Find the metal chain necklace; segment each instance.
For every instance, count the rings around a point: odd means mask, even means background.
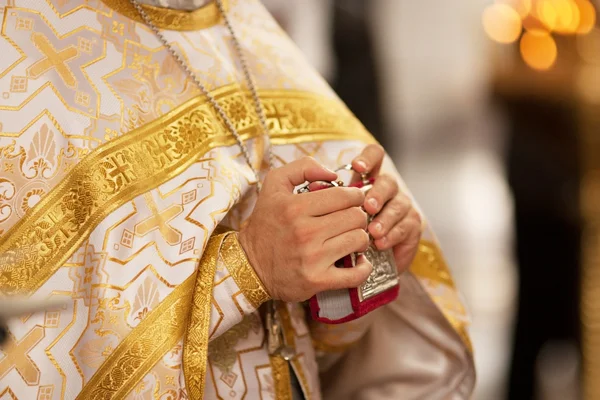
[[[257,182],[256,191],[260,194],[261,186],[259,172],[253,167],[249,152],[234,124],[215,98],[207,89],[193,70],[189,67],[181,56],[166,39],[164,35],[153,22],[141,5],[138,0],[129,0],[144,22],[154,33],[161,43],[169,52],[183,70],[207,98],[209,102],[224,122],[229,130],[235,138],[249,167],[254,174]],[[254,80],[250,72],[239,41],[231,24],[223,5],[222,0],[214,0],[230,34],[245,77],[246,83],[251,94],[260,125],[265,135],[269,136],[269,132],[264,109],[259,97]],[[281,322],[275,301],[269,301],[266,307],[266,319],[268,351],[273,355],[280,355],[287,361],[291,360],[295,354],[295,350],[285,344]],[[270,170],[275,168],[274,156],[270,144],[267,149]]]
[[[260,192],[261,186],[259,173],[252,164],[251,158],[247,147],[236,128],[233,122],[217,101],[182,57],[166,39],[163,34],[150,18],[138,0],[129,0],[144,22],[154,33],[161,43],[169,52],[182,69],[201,91],[205,95],[209,102],[224,122],[229,130],[235,138],[249,167],[254,174],[257,182],[257,191]],[[265,135],[269,136],[269,132],[264,109],[259,97],[254,80],[249,69],[239,41],[231,24],[223,5],[222,0],[214,0],[217,6],[225,24],[230,34],[245,77],[246,83],[251,94],[254,104],[256,113],[262,130]],[[274,156],[269,145],[267,149],[270,169],[274,169]]]

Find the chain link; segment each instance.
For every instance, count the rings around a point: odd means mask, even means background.
[[[259,172],[253,167],[248,149],[231,120],[216,100],[180,55],[166,39],[162,33],[150,18],[137,0],[129,0],[145,23],[154,33],[161,43],[169,52],[183,70],[202,92],[219,115],[235,138],[249,167],[254,174],[257,182],[256,191],[260,194],[261,186]],[[264,107],[258,95],[255,82],[248,67],[242,48],[224,8],[222,0],[214,0],[233,41],[247,85],[252,97],[263,134],[270,138]],[[272,355],[279,354],[286,360],[290,360],[296,350],[286,345],[276,310],[275,301],[271,300],[267,304],[267,313],[270,322],[266,323],[269,353]],[[275,158],[269,143],[267,150],[270,170],[275,168]]]
[[[247,147],[232,121],[214,97],[207,89],[192,69],[188,65],[183,58],[166,39],[163,34],[154,23],[140,4],[138,0],[129,0],[144,22],[154,33],[161,43],[169,52],[182,69],[201,91],[205,95],[209,102],[219,115],[235,138],[249,167],[254,174],[257,182],[257,191],[261,191],[261,185],[259,173],[252,164],[251,158]],[[269,136],[269,132],[264,109],[256,88],[255,82],[248,67],[242,48],[229,19],[223,5],[222,0],[214,0],[217,6],[225,24],[232,38],[235,50],[239,59],[246,82],[254,102],[255,108],[263,134]],[[274,156],[270,146],[267,149],[270,169],[275,168]]]

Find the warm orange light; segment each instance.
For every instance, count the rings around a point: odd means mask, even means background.
[[[590,32],[594,27],[596,22],[596,11],[592,3],[588,0],[574,0],[578,8],[580,16],[579,25],[577,29],[576,28],[576,33],[581,34],[586,34]]]
[[[521,33],[522,29],[521,18],[515,9],[505,4],[492,4],[485,9],[483,14],[482,21],[485,31],[491,39],[500,43],[512,43],[516,41]]]
[[[532,5],[532,0],[496,0],[496,3],[502,4],[506,4],[512,8],[519,14],[522,19],[526,17],[530,13]]]
[[[579,25],[580,17],[580,13],[576,3],[572,0],[553,0],[557,16],[555,29],[558,33],[567,34],[575,33]]]
[[[553,0],[537,0],[534,12],[534,16],[540,20],[548,30],[554,30],[557,24],[558,14]]]
[[[535,69],[540,70],[547,70],[552,67],[556,60],[557,56],[557,47],[553,38],[546,32],[539,30],[541,31],[526,31],[523,35],[520,42],[520,52],[526,64]]]
[[[537,18],[531,15],[529,15],[522,21],[523,27],[524,29],[530,31],[542,30],[546,30],[547,31],[546,25]]]

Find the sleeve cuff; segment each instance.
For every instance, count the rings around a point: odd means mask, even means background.
[[[237,233],[232,233],[227,235],[223,242],[221,253],[224,262],[231,276],[246,298],[257,310],[262,304],[271,299],[260,279],[249,262],[243,249],[238,240]]]

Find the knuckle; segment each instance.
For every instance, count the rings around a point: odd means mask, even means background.
[[[365,211],[358,207],[354,207],[350,209],[349,210],[351,220],[355,223],[353,224],[361,226],[366,225],[367,219],[368,217]]]
[[[285,220],[288,221],[293,221],[297,220],[297,217],[303,213],[303,204],[297,201],[293,201],[286,204],[284,204],[284,209],[282,215],[283,215]]]
[[[387,174],[383,174],[385,175],[381,175],[378,179],[383,180],[383,182],[387,189],[394,194],[394,195],[398,193],[399,189],[399,186],[397,181],[391,176]]]
[[[411,214],[411,218],[420,226],[422,223],[422,217],[420,213],[413,207],[411,207],[410,214]]]
[[[405,212],[408,207],[409,206],[405,203],[401,201],[394,199],[394,200],[390,202],[388,206],[393,213],[398,214]]]
[[[357,231],[357,237],[356,239],[357,245],[360,251],[365,251],[368,247],[370,243],[370,238],[368,234],[365,230],[361,229]]]
[[[310,225],[304,224],[298,224],[293,226],[293,233],[295,241],[298,244],[304,245],[311,241],[313,234],[313,229]]]
[[[398,191],[400,192],[396,195],[397,199],[403,203],[408,205],[412,205],[412,201],[410,197],[406,194],[402,192]]]
[[[361,190],[358,188],[352,187],[350,188],[345,188],[345,189],[348,193],[348,201],[351,206],[363,205],[365,198],[365,193]]]
[[[405,227],[400,226],[396,226],[394,229],[394,234],[392,240],[394,242],[401,242],[406,238],[408,231]]]
[[[333,201],[339,202],[343,208],[348,208],[358,206],[363,204],[364,200],[364,195],[360,189],[352,187],[341,187],[330,189],[331,199]]]

